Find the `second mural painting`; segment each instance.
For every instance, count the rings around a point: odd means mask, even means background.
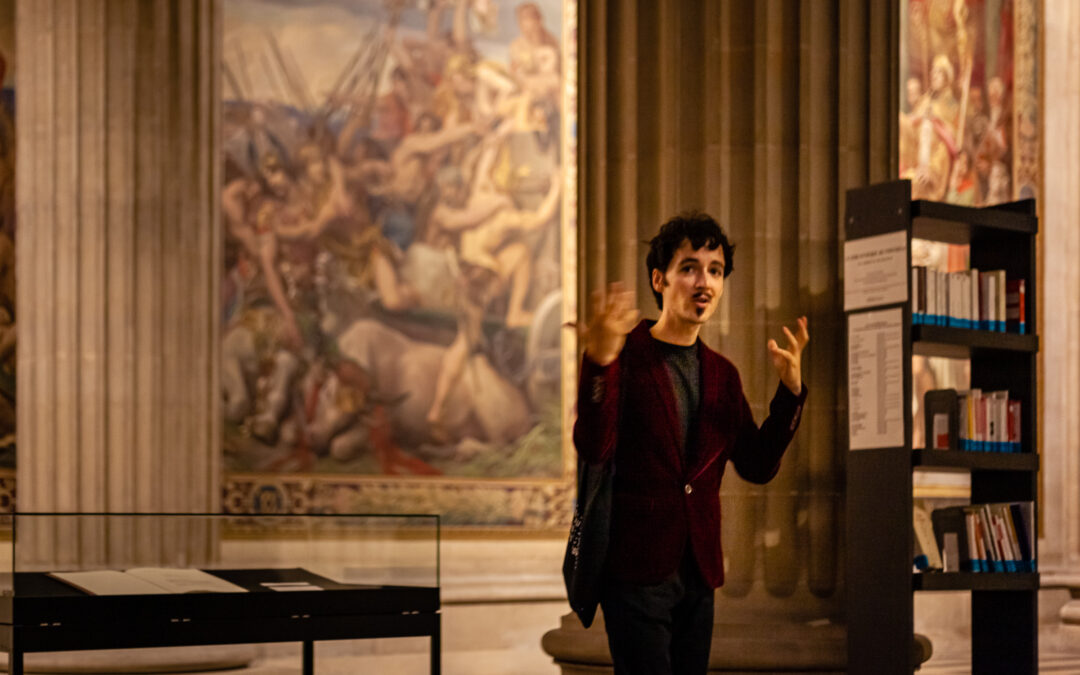
[[[514,491],[565,492],[561,382],[565,229],[572,220],[566,194],[574,159],[566,138],[566,39],[563,1],[512,3],[485,0],[226,0],[223,48],[223,177],[221,203],[226,232],[222,314],[222,356],[226,510],[345,511],[440,511],[451,523],[545,525],[554,510]]]
[[[899,118],[900,177],[912,179],[913,198],[948,202],[969,206],[983,206],[1038,196],[1039,133],[1037,51],[1038,10],[1036,0],[902,0],[901,5],[900,65],[901,99]]]

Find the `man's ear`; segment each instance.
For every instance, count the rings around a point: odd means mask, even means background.
[[[664,286],[666,285],[664,274],[658,269],[653,269],[651,275],[651,284],[654,291],[662,294]]]

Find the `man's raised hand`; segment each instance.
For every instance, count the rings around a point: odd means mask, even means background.
[[[802,392],[801,367],[801,354],[809,340],[807,325],[807,318],[804,316],[797,319],[797,334],[793,334],[786,326],[781,327],[788,340],[787,349],[781,349],[773,339],[768,340],[768,348],[773,364],[777,371],[781,380],[796,396]]]
[[[585,352],[591,360],[602,366],[609,365],[617,358],[625,342],[626,336],[638,322],[640,313],[635,307],[635,293],[627,290],[622,282],[614,282],[609,285],[606,293],[602,290],[593,291],[591,298],[591,318],[584,331]]]

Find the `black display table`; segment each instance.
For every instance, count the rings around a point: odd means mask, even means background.
[[[313,651],[315,641],[393,637],[430,637],[430,673],[440,674],[440,604],[438,587],[342,585],[299,568],[273,569],[205,570],[212,574],[247,589],[249,593],[206,593],[100,596],[87,594],[44,573],[23,572],[14,574],[14,596],[0,597],[0,648],[9,652],[9,672],[13,675],[23,674],[23,654],[30,652],[282,642],[302,642],[304,675],[314,675]],[[259,584],[277,581],[306,581],[323,589],[319,591],[278,592]]]

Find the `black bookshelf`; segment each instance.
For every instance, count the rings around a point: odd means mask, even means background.
[[[848,316],[866,311],[899,310],[902,314],[903,446],[848,451],[846,483],[848,673],[912,673],[918,665],[912,652],[915,592],[970,591],[972,607],[972,673],[1038,673],[1038,573],[913,573],[913,472],[918,471],[970,472],[972,503],[1035,501],[1037,497],[1036,411],[1037,407],[1036,358],[1039,347],[1038,336],[912,324],[910,276],[907,301],[853,309]],[[911,262],[911,238],[970,245],[971,266],[981,270],[1004,269],[1008,278],[1026,279],[1025,325],[1034,328],[1036,313],[1035,235],[1039,229],[1033,199],[986,208],[973,208],[912,199],[910,181],[895,181],[848,191],[845,224],[847,241],[901,231],[906,232],[908,268]],[[971,359],[971,385],[986,390],[1006,389],[1022,403],[1021,453],[1001,453],[913,449],[911,422],[912,381],[911,358],[913,354]]]
[[[1030,452],[1014,453],[979,452],[956,450],[920,449],[912,450],[912,466],[916,469],[921,468],[935,471],[953,469],[967,471],[1011,471],[1030,472],[1037,471],[1039,466],[1039,455]]]
[[[968,356],[972,352],[1001,351],[1037,353],[1039,345],[1038,336],[1031,334],[1006,333],[925,325],[914,325],[912,329],[912,339],[914,352],[929,356],[940,355],[949,356],[953,351],[952,347],[960,347]]]
[[[913,591],[960,591],[964,590],[1009,591],[1037,591],[1039,587],[1039,574],[1012,572],[1013,573],[929,572],[913,575]]]

